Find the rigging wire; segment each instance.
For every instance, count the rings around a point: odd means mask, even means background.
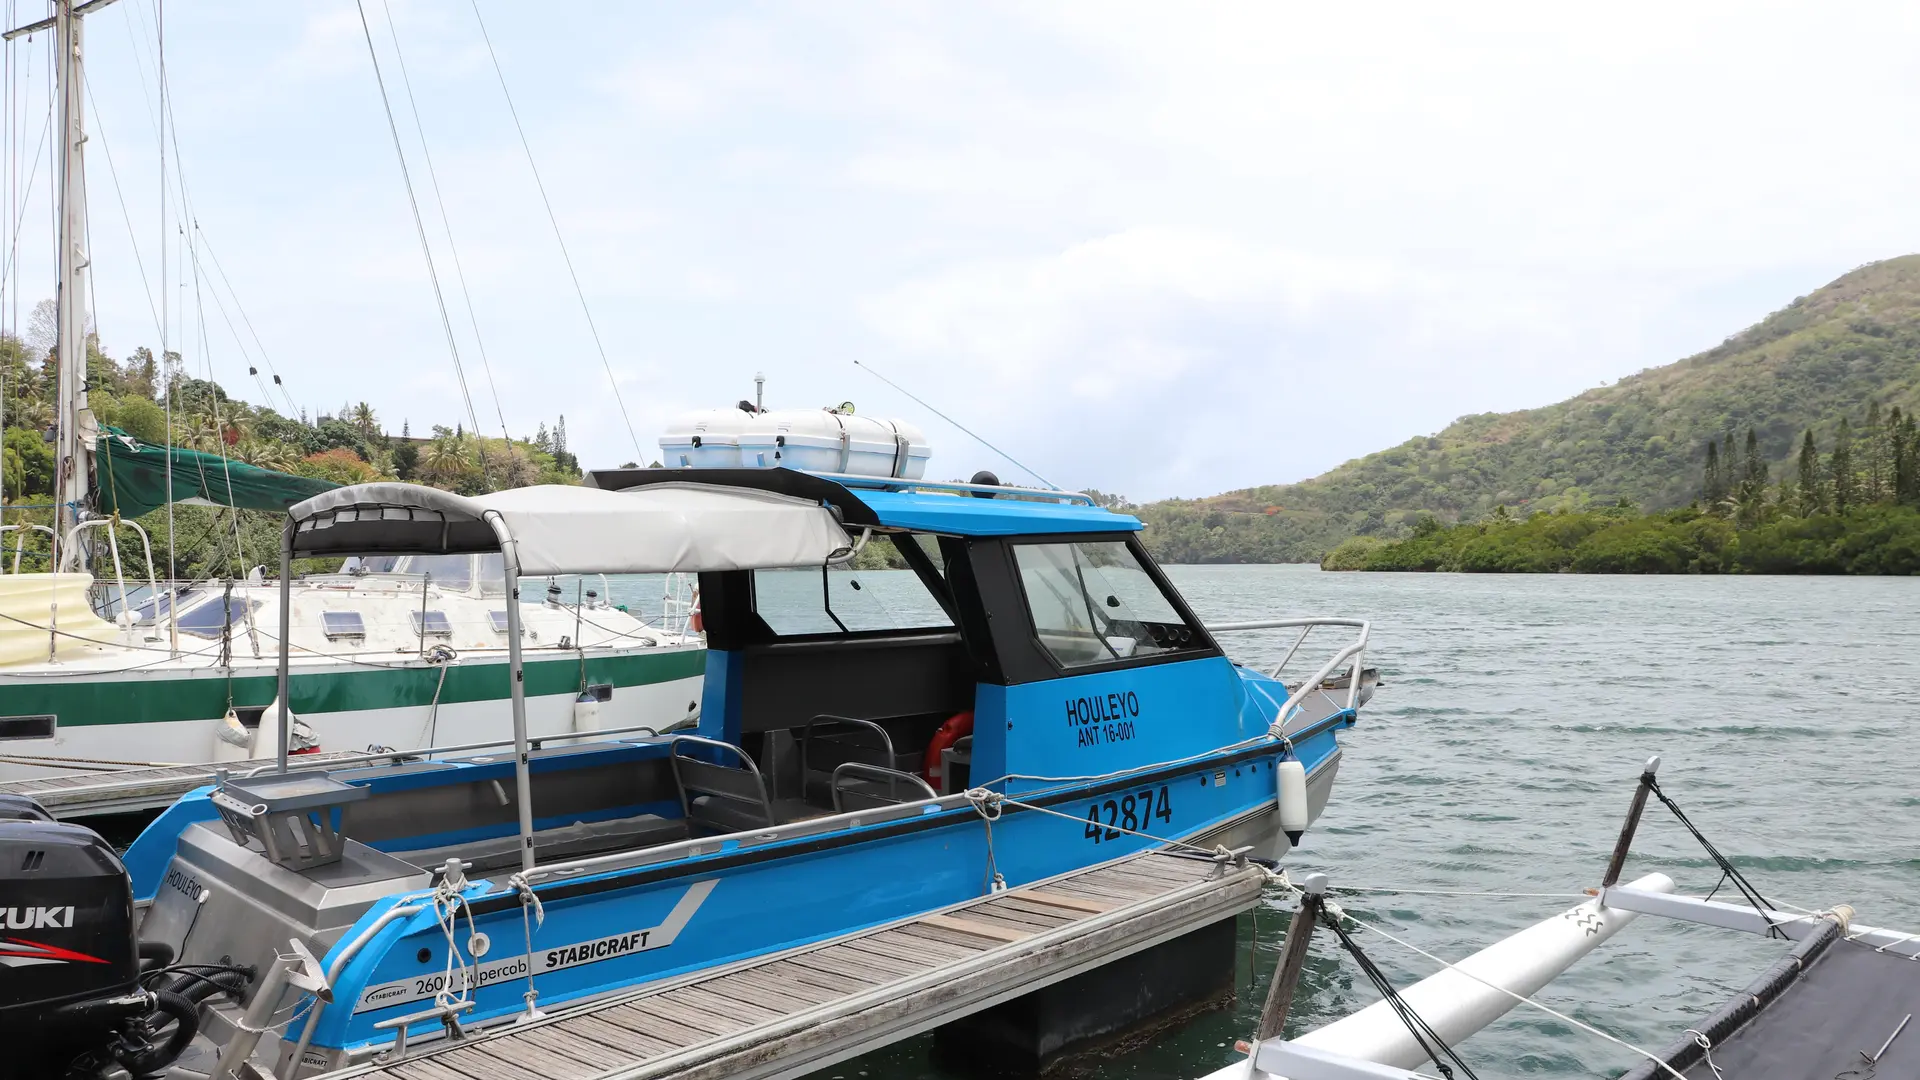
[[[152,94],[147,91],[144,81],[141,85],[150,125],[156,128],[162,171],[162,236],[164,248],[167,195],[165,184],[165,167],[167,144],[171,142],[177,168],[181,198],[190,201],[184,170],[184,158],[177,143],[177,125],[170,126],[165,122],[172,120],[171,96],[166,85],[163,40],[163,0],[155,0],[157,33],[141,21],[140,32],[159,54],[158,78],[161,83],[161,104],[158,112],[161,122],[156,125],[156,111]],[[229,296],[259,355],[287,407],[289,417],[301,416],[301,410],[290,394],[267,349],[250,320],[250,316],[234,288],[205,231],[195,218],[190,223],[199,248],[204,250],[206,259]],[[132,44],[135,63],[143,81],[147,70],[140,62],[141,42],[134,29],[136,6],[122,5],[127,33]],[[206,286],[212,291],[215,281],[210,275]],[[274,408],[272,396],[268,393],[266,404]],[[166,297],[162,297],[162,315],[166,310]],[[248,354],[242,341],[240,345],[243,356]]]
[[[856,359],[854,364],[935,414],[1018,468],[1032,476],[1050,489],[1057,489],[1056,485],[982,437],[880,373],[870,365]]]
[[[483,442],[478,439],[480,427],[459,356],[457,345],[406,159],[402,141],[397,126],[362,0],[355,0],[400,167],[417,233],[425,260],[447,342],[454,364],[461,393],[474,428],[483,477],[489,490],[493,487]]]
[[[585,295],[526,135],[476,0],[471,0],[471,6],[524,152],[592,336],[605,370],[616,402],[639,460],[646,460],[639,441]]]
[[[123,217],[143,287],[157,331],[159,327],[159,317],[151,287],[122,189],[117,174],[117,170],[104,129],[104,124],[96,101],[91,93],[90,79],[85,88],[88,103],[92,106],[94,132],[98,135]],[[90,239],[91,215],[88,219],[88,231]],[[93,275],[89,274],[89,286],[91,291]],[[98,311],[96,295],[94,310]]]
[[[475,342],[494,403],[503,436],[510,448],[512,440],[477,319],[475,310],[437,179],[428,144],[394,21],[387,0],[380,0],[387,23],[409,107],[413,117],[432,194],[442,222],[458,284],[465,304]]]

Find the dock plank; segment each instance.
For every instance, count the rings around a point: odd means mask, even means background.
[[[555,1053],[573,1055],[600,1071],[610,1070],[630,1063],[635,1059],[631,1056],[586,1036],[565,1034],[563,1026],[532,1026],[515,1033],[512,1038],[521,1040]]]
[[[466,1045],[450,1051],[437,1059],[442,1064],[475,1080],[547,1080],[542,1071],[528,1069],[501,1055],[498,1047],[483,1048],[476,1045]]]
[[[923,924],[1005,943],[1017,942],[1033,935],[1026,931],[983,922],[974,919],[943,915],[927,915],[917,921]]]
[[[631,1003],[593,1015],[614,1026],[628,1030],[666,1044],[671,1048],[676,1049],[706,1041],[712,1034],[702,1029],[682,1024],[640,1006],[640,1003]]]
[[[911,956],[924,956],[941,962],[968,958],[979,951],[977,945],[962,944],[906,933],[904,928],[893,928],[861,940],[860,944],[884,949],[901,951]]]
[[[704,984],[697,984],[676,989],[672,996],[687,1004],[711,1009],[716,1014],[739,1020],[745,1025],[778,1019],[788,1014],[791,1010],[784,1008],[774,1008],[713,991]]]
[[[787,1013],[829,1001],[845,995],[841,992],[830,990],[794,980],[783,982],[762,978],[759,972],[749,970],[735,973],[701,984],[702,988],[721,995]]]
[[[436,1058],[417,1058],[391,1065],[387,1071],[401,1080],[471,1080],[466,1075],[444,1065]]]
[[[850,959],[843,954],[829,953],[822,951],[812,951],[791,957],[788,962],[797,966],[861,981],[864,988],[878,985],[889,980],[892,976],[880,970],[877,965],[861,962],[865,959],[857,956]]]
[[[472,1048],[487,1062],[487,1068],[491,1073],[495,1062],[502,1061],[521,1068],[536,1077],[545,1077],[549,1080],[584,1080],[603,1071],[604,1067],[596,1068],[580,1055],[569,1050],[563,1051],[540,1045],[531,1040],[504,1035]]]
[[[900,959],[876,955],[853,948],[852,943],[843,941],[807,953],[795,958],[799,963],[826,958],[836,962],[855,965],[860,968],[870,968],[887,977],[897,977],[916,974],[926,966],[922,961],[910,959]]]
[[[1046,890],[1014,890],[1007,894],[1011,898],[1017,898],[1028,902],[1085,914],[1098,914],[1111,910],[1118,905],[1109,902],[1097,901]]]
[[[800,965],[789,959],[784,959],[762,967],[760,971],[777,978],[790,978],[843,993],[851,993],[866,989],[876,984],[871,972],[848,974]]]
[[[983,938],[977,935],[927,924],[923,921],[918,921],[895,928],[892,932],[917,939],[941,943],[965,950],[968,954],[977,954],[996,947],[1001,943],[997,940]]]
[[[642,1059],[672,1052],[685,1044],[650,1035],[612,1022],[599,1015],[587,1014],[567,1018],[554,1027],[568,1037],[591,1041],[626,1056],[627,1060]]]
[[[645,1010],[656,1018],[667,1019],[711,1036],[724,1036],[749,1026],[752,1022],[729,1015],[716,1015],[682,999],[680,988],[646,997],[634,1002],[634,1007]]]

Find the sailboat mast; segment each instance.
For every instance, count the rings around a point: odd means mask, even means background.
[[[59,171],[59,277],[57,289],[58,433],[56,484],[59,531],[64,531],[77,521],[87,496],[91,470],[93,426],[86,399],[87,355],[85,273],[89,262],[85,251],[84,82],[82,63],[82,19],[77,16],[73,0],[55,0],[54,22],[61,133]]]

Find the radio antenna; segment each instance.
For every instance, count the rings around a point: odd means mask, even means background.
[[[869,365],[855,359],[854,364],[933,413],[1021,470],[1032,476],[1048,489],[1058,489],[1056,485],[982,437],[877,371]]]

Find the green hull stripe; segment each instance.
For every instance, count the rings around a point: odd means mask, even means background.
[[[5,682],[3,711],[10,715],[55,714],[61,727],[151,723],[214,719],[226,712],[229,680],[203,668],[191,675],[147,676],[131,679],[53,680],[43,683]],[[430,706],[444,669],[439,701],[448,704],[505,699],[510,695],[505,659],[494,662],[394,669],[372,668],[304,674],[296,667],[291,675],[293,712],[307,714]],[[624,687],[645,686],[703,675],[705,650],[691,649],[634,652],[586,659],[586,681]],[[576,657],[525,663],[525,693],[531,697],[577,692],[581,682],[581,661]],[[275,697],[276,679],[272,676],[246,676],[231,679],[232,704],[240,707],[268,705]]]

